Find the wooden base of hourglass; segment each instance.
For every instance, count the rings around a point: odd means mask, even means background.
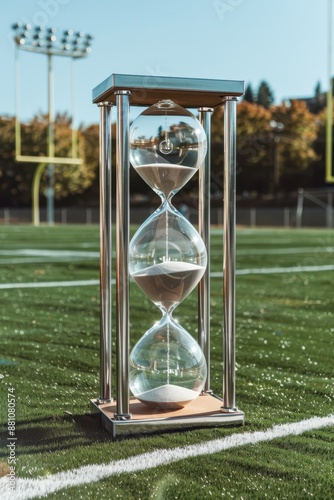
[[[101,414],[102,425],[107,431],[111,433],[113,440],[122,436],[146,433],[160,432],[190,427],[227,426],[239,425],[244,423],[244,416],[243,412],[236,410],[228,410],[222,409],[223,400],[211,393],[202,393],[200,396],[183,408],[175,411],[165,411],[154,408],[150,408],[142,403],[137,398],[130,398],[130,407],[131,419],[127,420],[117,420],[113,417],[116,411],[116,402],[99,404],[97,400],[91,400],[91,406],[93,412]]]

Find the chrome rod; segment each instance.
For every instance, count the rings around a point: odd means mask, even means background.
[[[199,171],[199,190],[198,221],[199,233],[207,249],[207,267],[198,287],[198,340],[205,357],[207,365],[207,378],[203,389],[206,393],[210,391],[210,187],[211,165],[211,119],[213,108],[199,108],[201,123],[205,131],[207,138],[207,152],[206,157]]]
[[[223,290],[223,309],[224,313],[223,330],[223,411],[232,411],[236,409],[235,400],[235,276],[236,254],[236,198],[235,194],[236,188],[236,98],[227,97],[224,104],[224,235]]]
[[[111,379],[112,363],[112,291],[111,287],[112,265],[112,205],[111,174],[112,170],[111,137],[111,110],[112,104],[109,102],[102,102],[98,105],[100,108],[100,129],[99,133],[100,159],[100,168],[99,172],[100,178],[100,397],[98,401],[101,403],[112,401]]]
[[[53,59],[52,55],[48,53],[48,140],[48,156],[52,159],[55,155],[55,134],[54,127],[55,129],[54,116],[54,82]],[[54,225],[54,164],[50,163],[47,168],[47,187],[46,191],[47,195],[47,221],[48,225]]]
[[[130,418],[129,409],[129,284],[128,261],[129,233],[129,128],[130,121],[129,114],[130,109],[129,100],[130,91],[119,90],[115,92],[116,96],[117,112],[116,139],[116,291],[116,350],[117,384],[116,409],[114,416],[117,420],[126,420]]]

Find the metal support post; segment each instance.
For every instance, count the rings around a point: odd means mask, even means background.
[[[130,123],[129,114],[129,96],[132,92],[119,90],[115,92],[116,96],[117,112],[116,183],[116,204],[117,208],[116,215],[116,288],[117,292],[116,301],[116,337],[117,381],[116,411],[114,415],[115,419],[120,420],[126,420],[131,418],[129,410],[129,292],[128,254],[129,240],[129,127]]]
[[[15,50],[15,156],[21,155],[21,127],[19,117],[19,106],[20,108],[19,94],[19,52],[17,48]]]
[[[112,402],[111,380],[112,362],[112,290],[111,286],[112,272],[112,147],[111,124],[111,110],[112,104],[108,102],[99,102],[100,112],[100,130],[99,134],[100,150],[100,250],[100,394],[99,403]]]
[[[54,122],[53,99],[53,70],[52,55],[48,53],[48,157],[55,157],[54,132]],[[47,168],[47,187],[46,191],[47,201],[47,221],[49,225],[54,225],[54,164],[49,164]]]
[[[227,97],[224,104],[224,238],[223,291],[224,295],[223,300],[224,319],[223,324],[223,404],[222,411],[236,411],[235,394],[235,275],[236,253],[236,198],[235,194],[236,188],[236,98],[231,97]]]
[[[207,137],[207,152],[206,157],[199,171],[199,212],[198,221],[199,233],[207,249],[207,267],[198,287],[198,340],[205,357],[207,365],[207,377],[205,385],[203,389],[204,392],[210,392],[210,185],[211,163],[211,119],[213,108],[199,108],[200,116],[200,120]]]
[[[75,89],[75,58],[72,57],[71,60],[71,112],[72,118],[71,116],[72,134],[72,158],[77,158],[78,156],[78,136],[75,121],[75,102],[76,102],[75,98],[76,94]]]

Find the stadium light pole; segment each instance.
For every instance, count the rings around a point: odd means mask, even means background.
[[[53,56],[65,56],[69,57],[73,60],[85,57],[91,52],[91,43],[93,39],[93,35],[80,32],[75,32],[69,29],[62,32],[59,38],[57,35],[57,29],[53,27],[49,28],[42,26],[37,26],[33,27],[29,24],[25,24],[21,22],[17,22],[12,27],[15,33],[14,38],[17,49],[46,55],[48,63],[48,146],[47,156],[50,158],[55,158],[54,123],[54,85],[53,62]],[[54,165],[51,161],[47,167],[47,188],[46,192],[47,204],[47,221],[49,225],[54,225]],[[74,105],[72,102],[72,154],[74,158],[77,152],[76,145],[77,139],[74,124]],[[71,88],[73,86],[74,72],[72,67],[71,76]],[[71,90],[71,99],[74,99],[73,87]],[[18,135],[18,127],[16,127],[16,138]]]
[[[275,194],[277,194],[279,187],[280,174],[279,163],[279,152],[280,134],[285,128],[283,123],[274,120],[270,120],[269,124],[273,133],[274,154],[273,163],[274,170],[273,177],[273,182],[274,190]]]

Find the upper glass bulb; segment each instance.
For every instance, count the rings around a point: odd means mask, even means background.
[[[188,182],[204,160],[207,148],[206,134],[200,123],[192,113],[170,100],[162,100],[143,111],[131,125],[130,136],[130,160],[132,165],[151,188],[162,197],[167,198],[171,197]]]

